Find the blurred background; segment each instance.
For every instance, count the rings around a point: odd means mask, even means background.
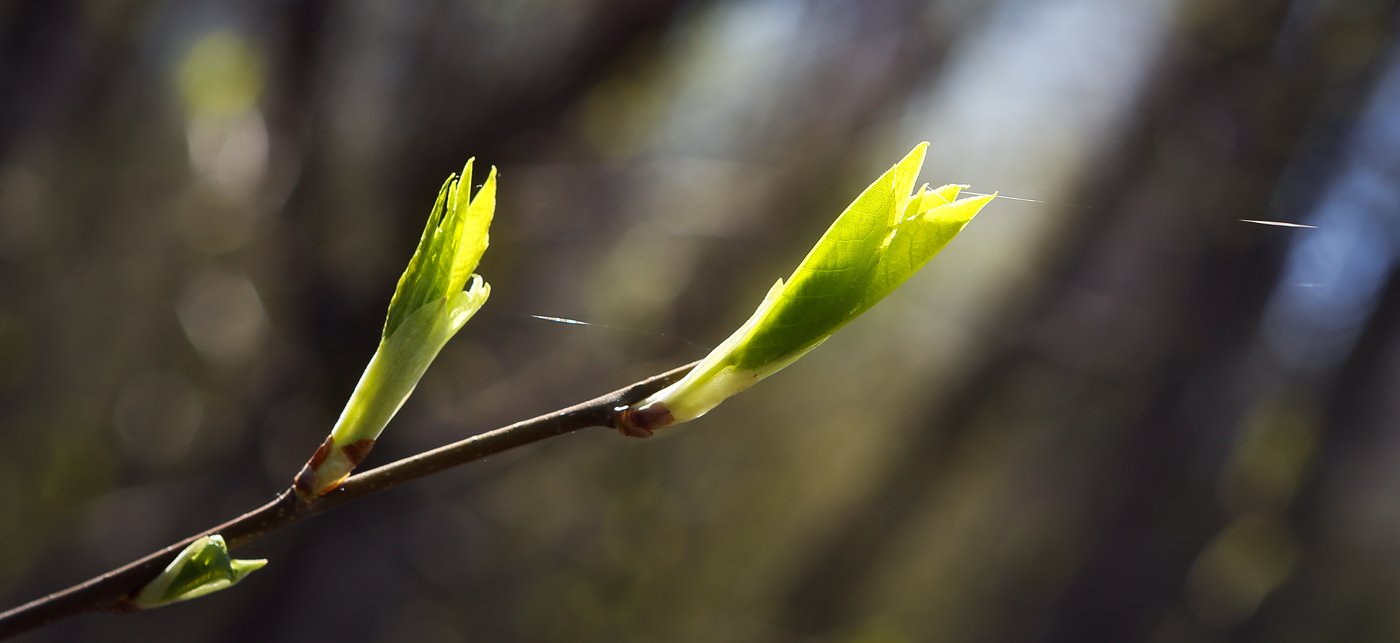
[[[488,306],[450,343],[365,464],[369,467],[582,400],[700,357],[742,322],[857,192],[920,140],[933,141],[922,179],[1004,194],[905,287],[795,365],[691,424],[639,441],[594,428],[440,474],[294,526],[237,552],[272,562],[233,591],[134,616],[89,615],[30,634],[24,641],[708,641],[897,643],[921,641],[1393,641],[1400,637],[1400,59],[1396,2],[1385,0],[343,0],[54,0],[0,4],[0,596],[7,608],[86,579],[272,499],[321,442],[376,346],[388,301],[441,182],[472,156],[501,170],[499,208],[481,273],[494,287]],[[1241,219],[1297,222],[1316,228],[1265,227]],[[591,326],[550,323],[529,315],[587,320]]]

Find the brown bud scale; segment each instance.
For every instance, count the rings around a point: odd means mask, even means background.
[[[309,465],[304,467],[295,477],[293,486],[299,496],[305,498],[309,496],[313,493],[317,486],[318,476],[315,471]]]
[[[613,410],[612,424],[619,432],[628,437],[644,438],[652,435],[654,431],[674,423],[674,418],[670,412],[669,407],[663,402],[654,402],[644,407],[636,409],[629,407],[619,407]]]
[[[307,464],[310,468],[315,469],[319,468],[322,463],[329,457],[335,444],[333,436],[329,436],[317,450]]]
[[[316,470],[330,455],[334,447],[334,436],[328,436],[304,467],[295,477],[293,486],[301,498],[308,498],[317,488],[318,478]]]
[[[352,466],[357,466],[369,453],[375,444],[375,440],[371,439],[362,439],[351,444],[340,447]]]

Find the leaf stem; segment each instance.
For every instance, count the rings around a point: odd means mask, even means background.
[[[613,426],[614,410],[637,402],[682,378],[696,363],[692,363],[635,383],[589,401],[427,451],[348,478],[340,487],[308,502],[299,502],[290,487],[269,503],[228,522],[189,537],[110,572],[0,614],[0,639],[7,639],[63,619],[90,612],[130,613],[139,610],[128,600],[194,540],[207,535],[222,534],[231,550],[289,525],[400,484],[517,447],[594,426]]]

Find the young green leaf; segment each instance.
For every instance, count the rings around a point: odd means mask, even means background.
[[[234,559],[230,556],[223,536],[217,534],[200,538],[189,545],[154,579],[148,583],[131,599],[131,603],[140,609],[148,609],[198,597],[232,586],[248,574],[266,565],[267,561],[263,559],[254,560]]]
[[[786,281],[778,280],[750,319],[710,354],[683,379],[629,409],[619,410],[615,423],[627,435],[645,436],[660,427],[697,418],[730,396],[790,364],[889,294],[949,243],[994,195],[956,199],[963,186],[947,185],[931,190],[926,184],[911,194],[929,143],[921,143],[862,192],[837,219]]]
[[[483,187],[471,198],[470,189],[473,160],[468,161],[461,177],[451,175],[440,190],[415,253],[399,281],[389,307],[381,341],[332,432],[296,478],[294,487],[302,498],[314,498],[339,485],[365,457],[386,425],[401,407],[446,342],[479,310],[490,294],[490,286],[473,272],[487,247],[496,200],[496,171],[493,166]]]

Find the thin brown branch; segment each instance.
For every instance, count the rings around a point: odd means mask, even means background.
[[[268,504],[235,519],[185,539],[103,575],[0,614],[0,639],[6,639],[74,615],[100,611],[122,613],[139,610],[127,600],[153,578],[191,542],[205,535],[222,534],[231,549],[243,545],[273,531],[394,486],[520,446],[594,426],[612,426],[614,410],[640,400],[681,378],[695,364],[689,364],[580,404],[482,434],[426,452],[350,477],[338,488],[310,502],[299,502],[290,488]]]

